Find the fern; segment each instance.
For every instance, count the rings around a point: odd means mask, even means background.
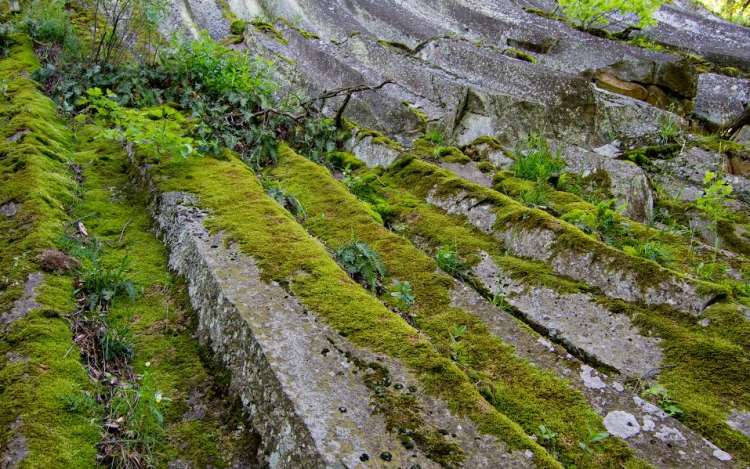
[[[348,274],[354,278],[359,277],[367,282],[370,286],[373,292],[376,290],[378,278],[382,279],[386,273],[385,267],[379,255],[367,244],[356,239],[352,239],[337,250],[336,255],[338,261]]]

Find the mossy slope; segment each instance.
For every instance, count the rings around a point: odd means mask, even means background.
[[[46,273],[37,300],[39,307],[12,325],[0,336],[0,449],[22,437],[29,451],[18,466],[30,468],[93,468],[99,429],[87,416],[67,412],[68,402],[88,388],[88,378],[73,344],[70,330],[64,316],[73,310],[71,277]],[[21,75],[33,72],[38,66],[29,43],[20,37],[7,58],[0,60],[0,76],[8,85],[7,98],[0,101],[0,175],[0,206],[13,202],[22,206],[14,217],[0,216],[0,310],[0,314],[7,314],[15,300],[21,297],[28,273],[39,271],[37,257],[41,250],[52,247],[66,217],[64,207],[70,202],[72,186],[63,163],[68,157],[71,135],[58,117],[54,104],[40,93],[36,83]],[[11,429],[17,422],[22,424],[16,430]]]

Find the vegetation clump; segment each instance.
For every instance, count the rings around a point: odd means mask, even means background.
[[[386,269],[380,257],[370,246],[363,242],[353,238],[335,251],[338,262],[352,277],[362,279],[369,285],[371,290],[375,292],[378,285],[378,281],[383,279],[386,274]]]

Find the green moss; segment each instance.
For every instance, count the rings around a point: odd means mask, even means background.
[[[290,21],[286,18],[282,17],[278,17],[275,21],[282,21],[289,27],[301,34],[304,38],[309,40],[320,39],[319,35],[311,33],[299,27]]]
[[[402,104],[406,106],[409,110],[417,116],[421,123],[421,127],[420,128],[422,133],[427,133],[427,127],[429,123],[440,119],[431,118],[426,114],[422,111],[413,106],[407,101],[403,101]]]
[[[241,20],[236,20],[231,22],[230,27],[230,33],[239,36],[243,36],[248,24],[249,23]]]
[[[512,448],[527,448],[534,452],[540,467],[559,467],[557,463],[530,439],[518,425],[492,409],[478,393],[474,385],[449,359],[442,356],[398,315],[384,308],[380,302],[348,277],[329,256],[325,248],[306,233],[293,217],[265,194],[253,173],[238,160],[228,162],[209,159],[190,158],[185,160],[163,161],[151,169],[157,179],[160,191],[178,190],[194,193],[201,198],[201,206],[211,211],[212,216],[206,223],[212,231],[224,231],[237,242],[240,250],[255,259],[265,279],[283,282],[300,301],[354,343],[400,359],[422,382],[427,392],[442,397],[454,411],[472,418],[484,433],[500,436]],[[375,224],[365,211],[354,215]],[[436,282],[453,281],[433,274]],[[309,223],[315,223],[315,216],[308,215]],[[434,270],[434,262],[430,260],[426,265]],[[398,245],[393,249],[402,250],[406,246]]]
[[[644,147],[629,151],[622,155],[622,158],[632,162],[642,167],[648,167],[652,166],[651,159],[668,159],[677,155],[681,151],[681,146],[677,144],[672,144],[664,146],[654,146]]]
[[[331,152],[327,157],[328,162],[335,167],[340,169],[344,169],[348,167],[352,170],[356,170],[365,166],[365,165],[362,161],[358,159],[352,154],[348,152]]]
[[[197,467],[229,468],[233,459],[253,453],[252,447],[259,444],[250,432],[236,432],[235,427],[243,424],[238,413],[232,412],[222,394],[226,390],[213,386],[219,381],[210,364],[196,358],[212,356],[202,349],[195,337],[198,318],[190,306],[185,280],[171,275],[167,265],[167,249],[153,234],[147,196],[133,191],[128,158],[124,151],[103,140],[91,140],[101,129],[90,125],[77,133],[82,143],[74,156],[75,161],[86,166],[83,188],[85,195],[74,208],[72,216],[76,218],[88,214],[100,214],[86,219],[86,226],[91,235],[97,236],[106,247],[103,257],[104,263],[117,263],[126,255],[132,259],[136,283],[144,288],[144,293],[133,303],[125,302],[115,303],[109,314],[113,326],[127,325],[133,334],[135,357],[132,364],[137,375],[146,371],[146,362],[150,362],[149,370],[154,374],[158,388],[171,400],[165,407],[165,424],[163,433],[154,435],[160,442],[157,460],[158,467],[165,467],[173,460],[189,461]],[[202,404],[213,408],[202,418],[188,420],[183,417],[193,404],[187,402],[196,395],[201,396]],[[216,161],[231,161],[225,158]]]
[[[379,39],[378,42],[385,46],[394,48],[400,51],[409,55],[413,55],[415,51],[409,46],[403,43],[393,41],[389,41],[384,39]]]
[[[0,447],[4,447],[14,438],[23,437],[29,451],[21,467],[40,468],[94,468],[95,443],[99,437],[99,428],[84,414],[67,412],[67,402],[88,389],[88,378],[76,352],[68,353],[72,345],[70,330],[64,317],[75,307],[71,300],[72,280],[68,276],[46,274],[37,296],[38,307],[4,330],[0,343]],[[22,295],[28,274],[39,271],[37,259],[40,250],[51,247],[66,217],[64,207],[69,203],[71,183],[65,172],[66,166],[46,154],[68,155],[67,148],[71,140],[70,134],[58,117],[54,104],[39,92],[36,83],[21,76],[22,70],[31,73],[38,67],[31,44],[24,37],[16,37],[17,43],[11,48],[8,57],[0,60],[0,78],[8,84],[7,98],[0,100],[0,169],[0,206],[13,202],[22,206],[14,217],[0,217],[0,304],[0,311],[7,312]],[[29,131],[14,143],[7,142],[7,138],[21,131]],[[10,429],[21,423],[17,430]]]
[[[516,351],[491,334],[486,326],[475,315],[451,306],[452,278],[437,272],[435,261],[421,252],[408,241],[378,225],[368,216],[366,208],[323,168],[285,149],[275,167],[269,169],[269,175],[275,178],[301,201],[308,213],[307,230],[330,246],[339,246],[354,237],[365,242],[378,252],[388,270],[388,278],[408,279],[413,286],[416,299],[414,310],[417,327],[432,338],[432,343],[447,359],[454,351],[447,333],[453,324],[468,325],[468,332],[461,342],[460,355],[471,364],[467,373],[493,389],[493,405],[510,419],[516,422],[532,436],[536,433],[540,424],[550,425],[562,434],[569,435],[569,441],[573,443],[579,429],[588,426],[602,428],[601,418],[589,408],[583,396],[551,373],[540,371],[516,356]],[[626,446],[620,443],[612,446],[606,456],[584,467],[616,467],[633,456]],[[504,266],[512,266],[513,275],[523,275],[531,282],[539,282],[534,277],[546,274],[543,266],[515,259],[501,262]],[[575,443],[561,449],[561,460],[572,462],[583,454]],[[495,251],[496,243],[489,241],[487,251]],[[459,241],[463,254],[465,239],[460,236]],[[399,207],[400,201],[388,200]]]
[[[283,45],[287,45],[288,41],[278,32],[272,24],[264,21],[255,20],[250,23],[256,30],[262,33],[270,36]]]
[[[370,129],[365,128],[351,121],[347,121],[343,127],[343,131],[352,131],[357,128],[356,137],[358,141],[371,136],[373,144],[383,145],[400,152],[403,151],[403,147],[398,143],[386,137],[380,132]]]
[[[667,307],[639,306],[612,299],[603,301],[610,310],[630,315],[637,326],[663,339],[664,363],[675,364],[675,368],[660,371],[658,381],[666,387],[683,412],[681,421],[740,460],[750,461],[750,439],[728,426],[726,421],[731,409],[750,409],[750,362],[746,359],[748,348],[748,323],[734,304],[726,302],[710,306],[701,314],[711,322],[707,327],[700,325],[699,318],[684,314],[677,314]]]
[[[521,60],[532,63],[536,63],[536,58],[530,54],[516,49],[510,48],[506,48],[503,52],[504,55]]]

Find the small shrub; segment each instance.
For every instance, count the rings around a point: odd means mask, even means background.
[[[591,233],[596,233],[602,241],[609,245],[616,246],[620,237],[627,235],[630,226],[624,221],[621,214],[625,207],[625,204],[614,210],[615,199],[608,199],[598,204],[593,212],[589,211],[581,211],[575,210],[564,216],[563,219],[573,223],[586,232]]]
[[[403,311],[410,311],[414,304],[415,300],[410,283],[407,281],[400,281],[397,279],[393,279],[392,283],[395,291],[391,292],[391,297],[397,298],[397,307]]]
[[[538,183],[533,189],[525,190],[520,193],[520,200],[525,206],[533,208],[540,208],[542,209],[547,208],[552,192],[552,188],[543,183]]]
[[[262,181],[263,188],[267,194],[283,207],[289,211],[299,219],[303,221],[306,217],[306,213],[300,201],[294,196],[288,194],[286,190],[280,187],[279,183],[268,178],[264,178]]]
[[[715,238],[714,247],[713,262],[715,262],[717,253],[719,249],[719,243],[718,222],[725,216],[727,211],[726,206],[728,200],[733,191],[732,187],[724,178],[719,178],[717,174],[706,170],[703,181],[705,189],[703,194],[697,198],[696,205],[703,215],[711,220],[711,230]]]
[[[125,256],[117,267],[106,267],[98,260],[83,268],[79,276],[79,285],[75,292],[77,294],[84,294],[88,301],[88,310],[92,312],[97,310],[108,311],[113,301],[118,297],[126,296],[133,302],[138,294],[137,286],[133,279],[135,275],[132,271],[132,263],[129,257]]]
[[[648,259],[661,264],[671,261],[673,258],[672,253],[669,247],[658,241],[640,242],[636,241],[634,245],[629,245],[623,246],[623,250],[628,254],[632,256]]]
[[[666,145],[676,140],[681,135],[682,131],[676,121],[673,112],[673,106],[670,106],[670,112],[666,114],[666,116],[661,118],[659,124],[659,141],[662,145]]]
[[[454,323],[452,330],[449,334],[451,342],[454,346],[458,344],[461,340],[463,336],[467,329],[467,325],[458,326]]]
[[[589,29],[596,26],[605,26],[611,23],[620,23],[619,16],[626,15],[638,18],[637,26],[642,28],[657,23],[653,20],[653,16],[665,0],[558,0],[559,5],[570,22],[585,29]]]
[[[81,50],[81,45],[63,1],[42,2],[36,3],[33,8],[26,8],[23,22],[29,35],[35,42],[49,47],[54,46],[59,47],[61,52],[66,52],[70,55],[76,55]]]
[[[463,263],[461,263],[457,250],[457,243],[455,239],[450,245],[440,247],[437,252],[436,257],[436,261],[439,267],[445,272],[452,276],[459,275],[464,271],[465,267]]]
[[[557,155],[553,156],[545,138],[532,133],[528,138],[517,145],[515,152],[516,162],[510,167],[516,177],[533,181],[542,182],[546,182],[554,173],[559,173],[564,169],[566,165],[565,161],[560,158],[562,151],[558,150]]]
[[[371,290],[375,292],[377,288],[377,282],[386,275],[386,269],[379,255],[367,244],[356,239],[352,239],[335,251],[336,257],[340,265],[346,270],[348,274],[354,278],[360,278],[370,285]]]

